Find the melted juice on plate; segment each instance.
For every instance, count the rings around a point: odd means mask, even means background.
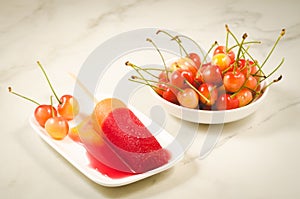
[[[87,151],[87,156],[90,162],[89,166],[94,169],[95,169],[102,174],[111,178],[116,179],[122,178],[130,176],[135,175],[134,173],[130,173],[119,171],[110,167],[107,166],[99,161],[95,158],[89,153]]]

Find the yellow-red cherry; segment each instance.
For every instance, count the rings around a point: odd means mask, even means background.
[[[221,70],[219,66],[210,64],[206,64],[205,66],[204,64],[200,70],[200,76],[199,74],[201,80],[206,83],[210,83],[219,86],[222,84],[222,74]]]
[[[37,106],[34,112],[34,116],[36,120],[39,124],[40,126],[44,127],[47,120],[52,117],[55,116],[57,116],[57,111],[52,105],[48,105],[44,104],[42,105],[36,101],[32,99],[21,94],[17,93],[12,90],[12,87],[8,87],[8,91],[13,94],[17,96],[33,103],[37,105]]]
[[[72,120],[79,112],[79,104],[76,98],[75,98],[71,95],[63,95],[59,100],[60,102],[57,108],[58,112],[61,116],[67,120]]]
[[[172,103],[177,104],[178,104],[178,100],[175,91],[174,93],[174,89],[171,89],[170,86],[166,86],[165,90],[162,94],[162,97],[166,100]]]
[[[229,56],[228,55],[223,53],[221,53],[214,55],[212,58],[212,64],[215,65],[219,66],[221,70],[222,71],[226,70],[230,65],[231,64],[231,60]]]
[[[244,87],[248,88],[254,91],[255,90],[257,89],[258,83],[257,79],[251,75],[250,74],[246,80]]]
[[[217,100],[215,104],[216,109],[219,110],[227,110],[234,109],[239,107],[239,100],[235,97],[237,96],[231,96],[231,95],[227,93],[224,93],[220,95]]]
[[[198,91],[203,95],[200,95],[200,99],[201,103],[206,105],[208,106],[212,106],[214,104],[218,97],[218,90],[216,86],[212,84],[208,83],[204,83],[199,86]]]
[[[184,88],[188,87],[187,80],[190,84],[194,84],[195,76],[190,70],[186,69],[181,69],[181,68],[172,72],[170,80],[170,83],[175,86],[179,88]]]
[[[189,53],[188,56],[194,63],[197,69],[199,68],[201,64],[201,60],[200,56],[196,53]]]
[[[231,61],[230,60],[230,64],[234,63],[235,61],[235,53],[231,50],[230,49],[227,53],[226,47],[221,45],[217,47],[216,48],[214,51],[213,55],[220,54],[227,54]]]
[[[45,129],[47,132],[53,139],[60,140],[67,136],[69,131],[69,127],[68,123],[65,118],[58,116],[60,117],[53,117],[49,118],[45,124]]]
[[[248,104],[252,101],[253,97],[252,93],[249,89],[245,88],[241,89],[239,92],[235,93],[237,94],[235,95],[239,102],[239,107],[242,107]]]
[[[231,92],[236,92],[243,86],[246,79],[243,73],[242,73],[238,71],[229,71],[224,74],[223,81],[224,86],[226,91]]]
[[[53,106],[49,105],[40,105],[35,109],[34,114],[34,116],[36,120],[39,124],[40,126],[45,127],[45,124],[48,119],[54,116],[57,116],[57,111]]]
[[[59,104],[57,108],[58,109],[58,113],[67,120],[72,120],[79,112],[79,104],[78,102],[73,96],[69,95],[64,95],[59,99],[56,93],[53,88],[48,76],[44,68],[39,61],[37,63],[40,68],[42,71],[46,79],[48,84],[52,91],[55,97]]]
[[[199,95],[191,88],[185,88],[183,91],[179,91],[177,94],[177,98],[180,105],[188,108],[192,108],[193,109],[198,107],[199,101]]]

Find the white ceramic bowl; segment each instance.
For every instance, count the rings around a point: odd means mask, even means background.
[[[238,108],[229,110],[223,110],[217,111],[193,109],[188,108],[174,104],[164,99],[156,93],[151,89],[153,94],[161,106],[163,106],[166,111],[170,114],[180,119],[196,123],[209,124],[218,124],[227,123],[239,120],[244,118],[255,112],[261,105],[265,99],[269,90],[268,86],[263,93],[259,98],[247,105],[243,107]],[[267,84],[265,80],[263,86]]]

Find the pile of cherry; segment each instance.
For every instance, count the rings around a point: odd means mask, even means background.
[[[268,83],[265,80],[274,74],[284,62],[284,58],[268,75],[264,73],[263,68],[270,57],[279,41],[285,33],[285,29],[282,29],[279,36],[265,59],[261,64],[250,54],[249,49],[251,45],[261,44],[261,41],[246,41],[248,35],[244,33],[240,42],[237,38],[226,25],[226,45],[219,45],[215,42],[205,55],[199,45],[189,37],[181,35],[174,36],[160,29],[157,33],[163,33],[170,37],[172,41],[177,42],[183,55],[174,61],[169,65],[167,65],[162,54],[157,46],[151,39],[147,39],[156,49],[159,53],[164,64],[164,68],[149,68],[141,67],[126,61],[126,65],[131,67],[137,72],[138,76],[133,76],[128,80],[149,86],[159,95],[167,101],[189,108],[207,110],[227,110],[245,106],[261,96],[266,88],[281,79],[282,75]],[[203,56],[203,60],[201,60],[198,54],[193,52],[189,53],[183,48],[181,37],[191,40],[194,44],[198,46]],[[230,46],[228,44],[229,37],[233,40],[234,44]],[[212,56],[211,61],[207,61],[208,56],[212,51]]]
[[[36,104],[37,106],[34,112],[34,116],[39,125],[44,128],[49,135],[54,139],[59,140],[63,140],[61,139],[65,138],[68,134],[73,140],[78,141],[78,136],[77,138],[76,132],[71,131],[70,127],[68,122],[74,119],[74,118],[79,112],[79,104],[75,97],[71,95],[64,95],[59,99],[57,95],[54,90],[44,69],[40,62],[36,62],[42,71],[58,103],[57,107],[54,106],[52,100],[52,96],[50,96],[49,104],[41,104],[36,101],[18,93],[14,92],[11,87],[8,87],[9,92],[20,97],[30,101]]]

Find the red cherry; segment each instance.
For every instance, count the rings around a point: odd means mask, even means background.
[[[254,62],[250,60],[240,59],[238,62],[238,70],[239,70],[244,74],[246,78],[250,75],[252,75],[257,81],[258,83],[261,77],[261,72],[260,72],[258,67]]]
[[[203,65],[200,71],[200,75],[202,80],[206,83],[210,83],[218,86],[222,84],[222,73],[219,67],[215,65],[209,64],[207,65]]]
[[[188,57],[194,62],[197,69],[200,67],[201,63],[201,59],[198,54],[194,53],[189,53]]]
[[[52,91],[59,104],[58,106],[58,110],[59,114],[65,118],[67,120],[72,120],[79,112],[79,104],[78,102],[73,96],[69,95],[65,95],[58,99],[58,97],[55,91],[54,90],[46,72],[40,62],[38,61],[37,63],[38,65],[42,71],[46,79],[48,84]]]
[[[184,88],[188,87],[188,84],[185,82],[187,81],[192,84],[194,84],[195,77],[191,71],[186,69],[178,69],[174,71],[173,71],[172,75],[171,73],[170,83],[175,86],[179,88]]]
[[[176,94],[177,93],[174,93],[172,89],[169,88],[171,87],[167,87],[165,91],[163,92],[162,97],[166,100],[172,103],[177,104],[178,104],[178,100]]]
[[[233,51],[231,50],[228,52],[226,52],[226,47],[224,46],[218,46],[215,50],[213,54],[214,55],[224,53],[222,54],[227,54],[229,57],[231,61],[230,64],[234,63],[235,61],[235,55]]]
[[[11,87],[8,87],[8,91],[13,94],[24,99],[32,102],[38,105],[34,112],[34,116],[36,120],[39,124],[40,126],[44,127],[47,120],[52,117],[57,115],[57,112],[55,108],[51,105],[41,105],[37,102],[36,101],[21,94],[14,92]]]
[[[197,70],[197,68],[195,64],[190,58],[186,57],[182,57],[180,58],[175,61],[169,66],[169,70],[174,71],[178,69],[190,70],[194,74],[196,74]]]
[[[167,73],[164,71],[163,71],[159,74],[158,79],[158,81],[161,82],[168,82],[168,80]]]
[[[204,104],[208,106],[210,106],[214,104],[218,97],[218,91],[215,85],[208,83],[202,83],[198,89],[199,91],[203,96],[202,96],[200,94],[200,101]],[[206,97],[206,99],[202,97]]]
[[[251,75],[250,74],[246,81],[244,86],[247,88],[251,89],[252,90],[256,90],[257,86],[258,83],[256,78],[255,78]]]
[[[187,88],[182,91],[179,91],[177,94],[177,98],[180,105],[188,108],[192,108],[193,109],[198,107],[199,99],[198,94],[191,88]]]
[[[245,77],[244,74],[238,71],[229,71],[231,72],[226,72],[223,78],[223,83],[226,90],[226,91],[231,92],[237,92],[243,85],[245,81]]]
[[[239,107],[242,107],[248,104],[252,101],[253,97],[252,93],[249,89],[245,88],[241,89],[236,95],[237,100],[238,98],[239,103]]]
[[[227,110],[234,109],[239,107],[239,102],[237,98],[236,97],[232,97],[230,94],[224,93],[220,95],[217,100],[215,104],[217,110]]]
[[[221,53],[214,55],[212,58],[212,64],[215,65],[219,66],[221,70],[222,71],[226,70],[230,65],[231,64],[231,60],[229,56],[228,55],[223,53]]]
[[[50,136],[54,139],[59,140],[63,139],[66,135],[68,135],[69,130],[69,126],[67,121],[62,117],[50,117],[45,124],[45,129]]]
[[[168,88],[167,87],[166,84],[162,83],[159,83],[159,85],[158,83],[156,87],[153,87],[155,92],[159,95],[162,96],[164,91]]]
[[[45,127],[45,124],[48,119],[54,116],[57,116],[57,111],[53,106],[49,105],[40,105],[35,109],[34,114],[34,116],[37,121],[38,122],[40,126]]]
[[[63,95],[60,99],[60,105],[59,103],[57,110],[58,108],[58,113],[67,120],[72,120],[79,112],[79,104],[78,102],[73,96],[69,95]]]

